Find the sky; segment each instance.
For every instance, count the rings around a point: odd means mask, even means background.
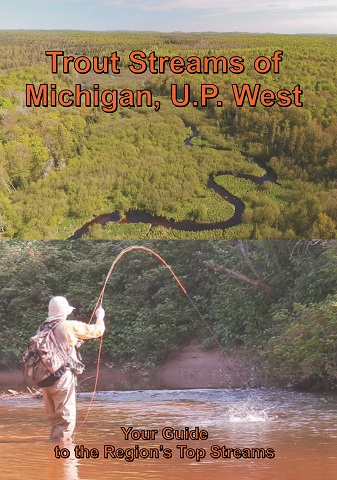
[[[175,31],[194,32],[203,32],[207,31],[224,32],[295,33],[320,33],[337,34],[337,0],[8,0],[1,0],[0,29],[39,29],[106,30],[129,30],[170,32]]]

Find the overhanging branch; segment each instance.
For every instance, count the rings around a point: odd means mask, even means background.
[[[276,289],[269,285],[266,281],[261,278],[253,279],[241,273],[234,271],[214,262],[208,262],[207,265],[210,269],[214,271],[225,275],[234,279],[238,281],[249,285],[255,288],[274,296],[278,296],[278,293]]]

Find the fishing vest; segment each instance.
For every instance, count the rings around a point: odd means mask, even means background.
[[[74,374],[81,374],[84,369],[84,365],[79,360],[77,356],[75,347],[71,347],[68,343],[64,325],[66,320],[62,320],[58,322],[44,322],[40,327],[36,335],[31,338],[29,346],[23,356],[25,379],[34,382],[40,387],[47,387],[53,385],[68,369],[72,370]]]

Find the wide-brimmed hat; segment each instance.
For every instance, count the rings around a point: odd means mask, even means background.
[[[48,316],[50,317],[63,316],[67,316],[71,314],[75,308],[75,307],[70,306],[66,298],[62,296],[55,296],[50,300],[48,308]]]

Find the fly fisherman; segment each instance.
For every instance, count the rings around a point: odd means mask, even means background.
[[[67,360],[65,365],[38,384],[42,389],[45,411],[49,418],[51,425],[50,440],[55,441],[71,441],[76,422],[76,407],[75,380],[76,366],[81,365],[83,370],[84,366],[78,359],[76,353],[76,345],[81,344],[81,340],[85,340],[94,339],[102,336],[105,330],[104,318],[105,312],[102,307],[98,307],[96,311],[96,323],[90,325],[80,321],[71,320],[67,320],[67,316],[71,314],[74,308],[70,306],[66,298],[61,296],[55,296],[49,301],[48,317],[40,329],[52,322],[57,324],[53,330],[58,345],[57,346]]]

